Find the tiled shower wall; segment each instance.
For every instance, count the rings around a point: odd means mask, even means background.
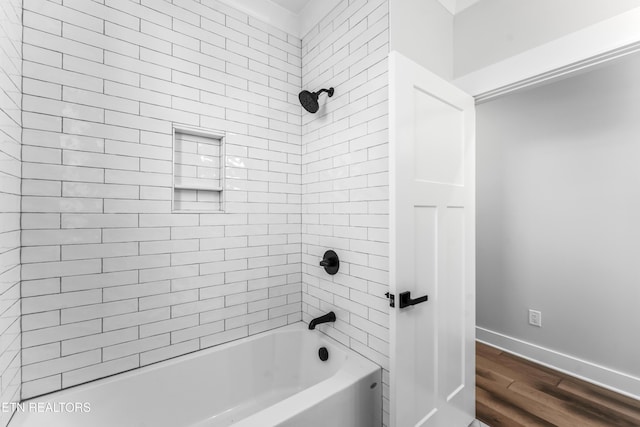
[[[310,90],[335,87],[335,95],[329,99],[321,95],[321,109],[316,115],[303,114],[302,199],[302,233],[303,319],[307,321],[316,316],[334,310],[337,316],[336,324],[320,326],[322,331],[384,367],[385,425],[388,411],[389,304],[384,294],[388,289],[388,79],[389,25],[387,0],[344,0],[303,39],[302,50],[303,88]],[[330,277],[318,264],[326,249],[335,249],[341,261],[339,274]]]
[[[21,0],[2,0],[0,4],[0,402],[19,402],[20,396],[20,231],[20,222],[21,130],[21,41],[22,37],[21,14]],[[11,413],[3,407],[0,413],[0,427],[8,423]]]
[[[301,319],[301,109],[296,98],[301,85],[301,41],[217,2],[186,0],[24,0],[23,196],[22,201],[23,398],[46,393],[294,322]],[[227,131],[225,214],[171,213],[172,123]],[[16,272],[3,275],[3,291],[17,299],[17,286],[4,285]],[[17,224],[1,235],[17,244]],[[16,192],[10,179],[1,191]],[[9,173],[20,174],[17,160]],[[18,324],[9,323],[4,327],[14,331]]]

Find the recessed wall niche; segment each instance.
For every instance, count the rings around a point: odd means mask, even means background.
[[[173,127],[173,176],[172,211],[176,213],[213,212],[224,212],[223,190],[224,186],[224,152],[225,134],[221,132],[189,127]]]

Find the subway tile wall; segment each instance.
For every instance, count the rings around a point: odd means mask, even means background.
[[[20,208],[21,182],[21,68],[21,43],[22,37],[21,0],[2,0],[0,4],[0,401],[8,404],[20,401],[21,364],[20,353]],[[0,426],[6,426],[11,416],[11,405],[6,405],[0,412]]]
[[[302,308],[305,321],[331,310],[336,311],[337,319],[334,325],[321,325],[319,329],[361,354],[378,363],[384,368],[384,421],[388,425],[389,343],[389,303],[384,295],[388,288],[388,81],[389,25],[387,0],[344,0],[302,40],[302,87],[313,91],[323,88],[335,87],[335,95],[331,98],[321,95],[321,109],[315,115],[304,112],[302,116]],[[341,259],[340,270],[335,276],[329,276],[318,264],[326,249],[334,249]]]
[[[22,398],[28,398],[138,367],[301,320],[301,109],[296,97],[301,85],[301,40],[213,0],[24,0],[24,39],[22,276]],[[172,170],[172,123],[226,131],[226,213],[171,214]],[[16,205],[19,171],[19,161],[3,163],[2,197]],[[17,263],[17,213],[8,215],[10,227],[2,232],[3,242],[13,242],[4,254]],[[3,293],[17,299],[17,268],[3,274]],[[19,158],[16,133],[2,147],[4,158]],[[18,323],[3,321],[3,329],[15,334]],[[11,0],[8,12],[16,14],[20,0]],[[4,313],[15,313],[17,306],[4,303]],[[3,356],[2,367],[12,364]],[[4,78],[1,83],[20,84]]]

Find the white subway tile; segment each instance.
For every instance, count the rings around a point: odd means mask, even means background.
[[[186,265],[182,266],[177,266],[147,269],[140,271],[139,278],[141,283],[163,279],[175,279],[187,277],[195,277],[198,273],[198,265]]]
[[[170,15],[158,12],[151,8],[147,7],[134,0],[105,0],[105,5],[122,12],[135,17],[148,21],[153,22],[164,27],[170,28],[172,19]]]
[[[23,15],[23,23],[24,27],[39,29],[41,31],[56,35],[61,37],[62,29],[62,24],[60,20],[47,16],[41,14],[35,13],[29,10],[24,10]]]
[[[100,328],[101,320],[92,320],[90,321],[82,322],[40,329],[26,332],[22,334],[22,342],[23,348],[60,341],[76,337],[91,335],[100,332],[101,326]]]
[[[225,303],[224,298],[220,297],[189,302],[172,305],[171,310],[171,317],[178,317],[196,313],[202,313],[207,311],[214,310],[224,307]],[[204,324],[202,316],[200,318],[200,322]]]
[[[23,332],[27,331],[59,325],[60,321],[60,315],[58,311],[51,311],[39,313],[31,314],[23,314],[21,321],[21,327]]]
[[[106,258],[122,256],[134,256],[138,254],[138,246],[136,242],[129,243],[107,243],[84,245],[66,245],[62,247],[62,260],[72,260],[98,258]]]
[[[179,330],[171,332],[171,342],[174,344],[180,342],[189,340],[217,333],[224,331],[224,321],[218,321],[220,322],[210,323],[204,324],[186,329]]]
[[[188,240],[171,240],[147,242],[139,242],[140,255],[149,254],[175,253],[196,251],[199,246],[199,241],[196,239],[192,239]]]
[[[134,354],[138,354],[147,351],[168,346],[170,343],[170,334],[163,334],[127,342],[110,346],[104,347],[102,351],[104,361],[115,359]]]
[[[62,309],[60,313],[60,320],[62,324],[73,323],[86,320],[97,319],[109,316],[115,316],[121,314],[133,312],[137,311],[138,307],[138,303],[137,299],[129,299],[131,300],[126,300],[107,303],[101,303]]]
[[[38,262],[56,261],[60,260],[60,246],[38,246],[36,247],[25,247],[21,249],[20,259],[23,264]]]
[[[149,159],[172,160],[172,154],[171,149],[138,143],[134,143],[108,140],[105,143],[105,152],[107,153],[125,156],[129,156]]]
[[[167,266],[170,264],[170,256],[165,254],[158,255],[126,256],[122,257],[108,258],[102,260],[103,268],[102,266],[104,272],[109,272],[140,269]]]
[[[62,90],[62,100],[72,102],[79,104],[88,105],[100,108],[136,114],[139,112],[139,107],[138,102],[110,96],[75,88],[65,86]]]
[[[23,367],[23,380],[28,381],[49,376],[53,374],[56,374],[100,362],[100,350],[95,350],[90,352],[80,353],[75,355],[53,359],[29,365]]]
[[[141,84],[142,88],[124,85],[119,83],[108,81],[104,81],[104,92],[105,94],[127,99],[131,101],[142,101],[158,105],[171,105],[171,96],[166,93],[162,93],[160,85],[149,84],[145,84],[147,77],[143,75],[141,78]],[[162,82],[162,80],[152,79],[151,82]],[[152,90],[147,90],[148,88]]]
[[[26,381],[23,376],[23,381],[21,387],[21,394],[23,398],[28,398],[52,392],[61,389],[61,374],[51,376],[47,377],[43,377],[39,379],[32,381]]]
[[[134,214],[62,214],[61,219],[61,227],[71,229],[98,228],[110,228],[133,227],[137,227],[138,223],[138,217]],[[104,234],[105,234],[103,229],[103,241],[106,242]],[[60,223],[60,219],[58,219],[58,223]],[[58,228],[56,227],[48,227],[51,228]]]
[[[147,172],[126,171],[120,170],[105,170],[105,183],[128,184],[151,186],[170,187],[172,183],[170,174],[163,174]]]
[[[123,199],[139,199],[139,187],[135,186],[106,184],[69,182],[64,182],[62,186],[62,196],[66,199],[77,197],[81,198],[88,197],[116,198]],[[101,202],[99,207],[102,207]]]
[[[103,320],[103,331],[118,330],[127,327],[156,322],[170,318],[170,311],[168,306],[156,309],[146,310],[106,317]]]
[[[201,337],[200,340],[201,348],[205,348],[217,345],[246,337],[248,334],[248,326],[244,326],[234,329],[228,330],[210,335]]]
[[[24,59],[43,64],[55,66],[61,69],[62,63],[62,55],[59,53],[73,55],[95,61],[101,61],[103,56],[103,50],[80,42],[54,35],[31,28],[25,27],[24,32],[24,40],[25,46],[31,45],[41,49],[29,52],[29,56]],[[42,52],[42,49],[57,53],[59,60],[54,58],[53,53],[47,53],[47,59],[33,55],[38,52]],[[32,68],[30,72],[32,78],[44,78],[44,76],[34,74],[38,68]]]
[[[69,276],[73,276],[91,273],[99,273],[101,270],[100,260],[92,259],[93,260],[70,261],[63,261],[40,263],[26,264],[22,270],[22,278],[26,280],[61,276],[59,277]]]
[[[94,289],[107,288],[113,286],[129,285],[137,283],[138,276],[137,271],[125,271],[123,272],[107,273],[87,275],[82,276],[66,277],[62,278],[62,291],[67,292],[90,289]]]
[[[69,292],[53,295],[40,296],[23,298],[22,303],[22,310],[23,314],[34,313],[91,304],[101,301],[101,290],[91,290],[89,291]]]
[[[103,209],[103,204],[101,199],[59,198],[61,197],[23,197],[22,204],[24,212],[83,212],[87,213],[96,212],[101,212]]]
[[[95,47],[115,52],[134,57],[138,57],[140,48],[136,45],[107,36],[101,33],[90,31],[78,26],[63,24],[63,37],[67,39],[78,41]]]
[[[46,278],[48,279],[32,280],[23,280],[21,284],[21,297],[23,298],[33,296],[43,295],[50,294],[56,294],[60,292],[60,278]]]
[[[80,12],[45,0],[25,0],[23,5],[24,9],[34,11],[48,17],[60,20],[64,22],[72,23],[96,31],[102,31],[102,20]]]
[[[144,20],[141,23],[140,29],[142,33],[147,34],[159,39],[165,40],[173,44],[173,54],[176,55],[175,49],[180,46],[195,50],[199,50],[200,40],[185,35],[170,29],[170,26],[163,26]],[[198,3],[192,2],[196,5],[201,5]]]
[[[68,387],[86,382],[111,375],[115,373],[123,372],[140,366],[138,355],[134,355],[117,359],[106,362],[62,373],[62,387]]]
[[[22,216],[25,242],[23,294],[29,310],[45,310],[25,313],[26,328],[43,327],[25,332],[25,343],[43,350],[39,360],[33,351],[26,353],[32,363],[70,360],[77,355],[96,354],[98,358],[37,372],[24,384],[27,393],[46,392],[144,365],[301,319],[301,262],[300,258],[303,148],[301,135],[302,117],[296,95],[303,82],[301,41],[227,6],[194,1],[106,0],[97,2],[26,0],[25,83],[23,206],[32,212]],[[171,214],[173,122],[239,133],[228,137],[227,213],[223,214]],[[366,218],[363,230],[379,225],[378,218]],[[384,158],[383,151],[372,151],[370,161]],[[326,135],[342,132],[341,126],[332,126]],[[380,92],[371,107],[385,101]],[[374,118],[364,126],[382,126]],[[386,40],[378,39],[371,46],[382,46]],[[385,188],[383,175],[375,181]]]
[[[175,331],[191,327],[198,325],[198,315],[191,315],[145,324],[140,326],[140,337],[142,338],[163,333]]]
[[[68,134],[92,137],[113,139],[134,142],[139,142],[139,130],[106,124],[79,121],[74,119],[65,119],[63,123],[63,132]],[[110,122],[112,119],[111,115],[118,114],[125,114],[109,111],[105,111],[105,121]]]
[[[123,329],[89,336],[66,340],[62,342],[61,352],[62,356],[91,350],[125,342],[136,340],[138,337],[138,331],[136,326],[131,328]]]
[[[139,306],[140,310],[146,310],[154,308],[171,306],[188,302],[196,301],[198,298],[198,294],[197,290],[188,290],[190,291],[174,292],[168,294],[158,295],[140,298]]]
[[[29,365],[34,363],[52,359],[60,357],[60,343],[54,343],[22,349],[22,361],[23,365]]]
[[[148,49],[144,48],[140,48],[140,59],[143,61],[168,67],[173,70],[181,71],[190,74],[197,75],[199,71],[198,65],[167,54]]]
[[[146,117],[113,111],[105,111],[105,123],[109,124],[118,129],[131,128],[131,132],[135,132],[136,136],[133,139],[115,138],[112,139],[121,139],[132,142],[139,142],[139,130],[144,130],[168,133],[171,133],[171,123]]]
[[[104,200],[104,213],[146,213],[165,212],[169,212],[171,207],[171,201],[140,200]]]
[[[103,230],[103,242],[140,242],[147,241],[166,240],[170,238],[170,229],[168,228],[136,228],[132,229],[126,228],[118,228]]]
[[[102,80],[96,77],[89,76],[45,65],[32,62],[24,62],[24,66],[23,70],[24,76],[39,80],[42,80],[67,86],[75,87],[93,91],[102,91]]]
[[[61,134],[60,133],[34,130],[25,130],[23,133],[23,144],[28,145],[56,148],[60,148],[70,150],[96,152],[104,152],[104,144],[102,140],[98,138],[87,137],[75,135]]]
[[[46,115],[28,112],[23,112],[22,117],[22,124],[24,128],[31,129],[47,131],[52,131],[59,132],[62,126],[62,118]]]
[[[116,286],[103,289],[103,301],[106,302],[126,299],[142,297],[142,296],[155,295],[169,292],[170,285],[168,281],[161,281],[163,282],[137,283],[132,285]]]
[[[96,229],[90,229],[88,230],[24,230],[22,233],[22,244],[25,246],[30,246],[60,244],[99,243],[100,241],[100,230]]]
[[[164,360],[198,350],[199,348],[199,343],[197,339],[183,342],[177,344],[140,353],[140,364],[144,366],[159,361]]]
[[[62,86],[58,84],[50,83],[32,79],[25,78],[23,81],[23,94],[35,95],[46,98],[57,99],[57,100],[61,99],[62,90]]]

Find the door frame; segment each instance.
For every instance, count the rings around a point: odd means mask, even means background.
[[[548,81],[606,63],[640,51],[640,6],[633,9],[503,60],[455,79],[451,82],[474,97],[477,104],[526,88],[543,84]],[[569,358],[544,348],[533,346],[523,342],[516,342],[511,338],[476,326],[476,336],[486,343],[490,337],[495,345],[498,341],[502,347],[522,357],[586,380],[602,387],[633,398],[638,398],[639,394],[632,391],[639,385],[638,380],[626,374],[574,358]]]
[[[535,85],[557,77],[630,54],[640,50],[640,6],[631,10],[528,50],[455,79],[452,83],[473,96],[477,103],[526,87]]]

